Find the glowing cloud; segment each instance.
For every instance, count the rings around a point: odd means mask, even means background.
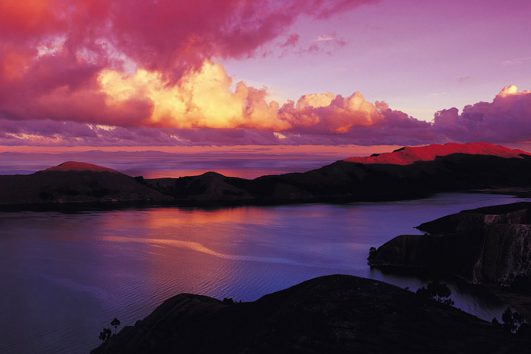
[[[300,18],[318,21],[376,1],[366,0],[254,0],[203,0],[192,2],[165,0],[152,1],[136,0],[2,0],[0,7],[0,144],[98,144],[129,144],[135,141],[139,144],[353,144],[419,144],[436,142],[482,140],[500,142],[531,141],[531,91],[520,91],[514,86],[505,87],[492,102],[481,102],[465,107],[461,113],[455,108],[439,111],[432,122],[422,121],[390,108],[384,101],[369,102],[358,92],[345,96],[328,93],[308,93],[294,101],[280,102],[269,99],[267,89],[253,87],[243,82],[235,82],[219,62],[227,58],[243,58],[254,55],[264,45],[271,43],[282,51],[297,50],[305,39],[293,31],[292,25]],[[318,51],[346,44],[332,32],[315,32],[311,44]]]
[[[199,71],[190,71],[174,84],[165,80],[161,73],[139,70],[128,76],[113,70],[105,70],[100,73],[99,80],[102,90],[106,95],[106,102],[108,106],[121,105],[128,101],[136,99],[146,99],[153,108],[151,113],[141,124],[184,129],[189,128],[250,128],[276,130],[288,129],[289,124],[278,119],[277,114],[278,106],[277,102],[266,102],[266,91],[246,86],[243,82],[237,84],[235,90],[231,91],[232,80],[220,65],[206,61]]]

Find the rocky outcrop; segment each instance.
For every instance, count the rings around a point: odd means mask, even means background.
[[[433,273],[458,276],[476,284],[484,284],[510,288],[531,294],[531,203],[517,203],[513,204],[469,210],[445,217],[420,225],[419,229],[428,233],[424,235],[401,235],[386,243],[370,254],[368,262],[371,266],[389,270]]]
[[[145,319],[136,323],[134,327],[127,327],[93,352],[94,354],[113,353],[256,353],[453,353],[525,353],[531,343],[529,340],[508,335],[499,328],[454,308],[425,299],[405,290],[376,281],[343,275],[335,275],[313,279],[279,292],[265,296],[255,302],[245,303],[222,302],[205,296],[182,294],[167,300]]]

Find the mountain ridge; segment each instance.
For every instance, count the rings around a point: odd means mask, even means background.
[[[317,202],[348,202],[411,199],[425,197],[435,193],[502,189],[510,194],[511,190],[526,194],[531,192],[531,156],[521,150],[516,150],[490,144],[453,144],[449,150],[447,145],[437,145],[415,148],[403,148],[390,154],[394,156],[433,156],[433,160],[421,160],[406,164],[397,163],[383,164],[340,160],[319,168],[305,172],[263,176],[253,179],[229,177],[213,172],[188,177],[145,179],[141,177],[132,177],[108,168],[86,163],[71,161],[28,175],[0,175],[0,206],[19,205],[63,206],[68,205],[81,205],[88,203],[113,205],[139,203],[150,205],[213,206],[254,204],[275,204]],[[437,155],[442,146],[446,152],[465,151],[481,152],[481,154],[468,154],[460,152],[442,156]]]
[[[421,161],[430,161],[434,160],[438,157],[442,157],[454,154],[483,155],[488,156],[494,156],[506,158],[522,158],[523,156],[531,156],[531,153],[525,151],[520,149],[513,149],[498,145],[481,142],[465,143],[461,144],[457,143],[435,144],[423,146],[417,146],[411,147],[407,146],[400,148],[388,153],[375,154],[365,157],[352,157],[344,159],[343,161],[366,164],[387,164],[406,165]]]

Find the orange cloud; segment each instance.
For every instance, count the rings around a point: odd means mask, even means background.
[[[235,89],[231,90],[232,80],[220,65],[206,60],[198,71],[188,71],[179,81],[174,84],[165,79],[161,73],[143,69],[137,70],[133,75],[125,75],[115,70],[103,70],[98,77],[101,90],[105,95],[107,105],[112,107],[133,99],[148,100],[153,108],[150,115],[145,118],[143,124],[184,129],[199,128],[250,128],[274,130],[283,130],[289,127],[288,123],[279,119],[277,113],[279,105],[275,102],[266,102],[267,92],[262,89],[256,89],[248,86],[241,82],[237,83]]]
[[[50,119],[125,126],[152,125],[178,127],[260,127],[285,130],[287,124],[278,119],[268,120],[277,108],[274,103],[265,101],[265,91],[238,84],[234,90],[227,88],[232,84],[229,77],[217,66],[208,64],[212,58],[236,58],[253,54],[256,49],[280,36],[300,15],[319,19],[356,7],[372,0],[347,0],[324,2],[320,0],[272,2],[268,0],[245,1],[237,0],[204,0],[193,2],[166,0],[151,1],[135,0],[2,0],[0,6],[0,118],[17,119]]]
[[[145,100],[152,108],[151,112],[138,123],[142,125],[186,129],[204,128],[225,129],[246,128],[278,132],[302,129],[331,133],[344,134],[357,127],[371,126],[384,118],[383,112],[389,109],[384,103],[370,103],[358,91],[347,97],[326,93],[308,94],[299,98],[296,104],[289,102],[281,107],[277,102],[268,100],[266,89],[257,89],[240,82],[232,89],[232,80],[221,65],[206,60],[198,71],[192,70],[183,75],[179,81],[174,83],[165,79],[162,73],[140,69],[129,75],[116,70],[105,69],[99,73],[98,80],[101,91],[105,96],[105,103],[110,109],[124,105],[128,101],[138,101]]]

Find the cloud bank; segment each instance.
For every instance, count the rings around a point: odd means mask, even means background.
[[[252,87],[243,82],[235,82],[216,60],[221,58],[242,58],[253,55],[258,48],[289,33],[280,45],[284,50],[295,49],[300,35],[288,31],[298,17],[308,17],[318,21],[372,2],[368,0],[252,0],[203,0],[194,2],[129,0],[108,1],[104,0],[3,0],[0,6],[0,145],[104,145],[285,144],[389,144],[408,145],[450,141],[471,141],[514,142],[531,140],[531,91],[519,91],[513,86],[506,87],[490,102],[480,102],[465,107],[461,113],[455,108],[436,112],[433,122],[422,121],[389,107],[385,102],[369,102],[358,91],[347,97],[330,93],[307,94],[294,101],[280,103],[269,99],[267,89]],[[316,43],[345,44],[333,34],[317,37]]]
[[[531,91],[519,91],[513,86],[506,87],[490,102],[481,102],[466,106],[461,113],[455,107],[435,113],[433,122],[422,121],[390,108],[383,102],[370,103],[358,92],[346,97],[329,93],[304,95],[295,102],[288,102],[281,106],[274,102],[267,102],[264,91],[248,87],[241,83],[232,91],[228,90],[209,95],[208,105],[194,104],[182,100],[177,122],[173,119],[174,105],[157,107],[153,112],[161,113],[152,125],[109,125],[71,121],[37,120],[18,120],[0,119],[0,145],[144,145],[230,145],[253,144],[307,144],[412,145],[454,141],[460,142],[485,141],[500,143],[530,142],[531,138]],[[153,94],[165,96],[171,94],[163,90]],[[174,96],[181,92],[176,88],[172,88]],[[203,98],[192,95],[199,102]],[[217,110],[218,104],[225,108]]]

